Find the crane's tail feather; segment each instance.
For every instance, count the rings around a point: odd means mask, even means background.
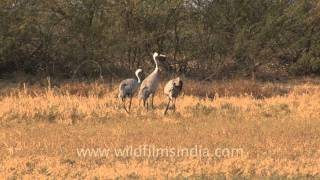
[[[138,97],[140,100],[141,101],[139,102],[140,104],[142,99],[144,107],[146,106],[146,102],[150,95],[151,94],[149,90],[147,89],[149,88],[144,87],[146,88],[141,89],[139,92]]]

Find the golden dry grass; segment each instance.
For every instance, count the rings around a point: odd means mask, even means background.
[[[317,83],[261,84],[252,84],[246,81],[220,85],[207,83],[190,86],[191,81],[187,81],[185,95],[179,98],[177,102],[177,112],[164,116],[163,112],[166,102],[160,91],[155,99],[156,110],[147,112],[137,106],[138,102],[134,98],[131,115],[126,114],[123,109],[119,109],[116,97],[117,92],[115,88],[111,90],[100,84],[68,84],[62,85],[58,88],[45,88],[13,85],[1,91],[0,112],[0,178],[44,178],[53,177],[60,178],[166,178],[170,177],[179,178],[230,178],[234,177],[257,178],[267,177],[274,178],[290,177],[297,178],[316,178],[320,176],[320,87]],[[205,157],[118,157],[114,155],[103,157],[80,157],[77,153],[77,148],[105,148],[114,149],[129,146],[138,147],[145,144],[158,147],[191,148],[197,145],[207,149],[212,152],[219,148],[231,149],[236,148],[243,149],[241,156]],[[210,97],[210,93],[215,95],[214,99]],[[250,86],[255,91],[250,93]],[[210,89],[209,93],[202,89]],[[238,83],[238,88],[233,85]]]

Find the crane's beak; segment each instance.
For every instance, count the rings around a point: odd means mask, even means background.
[[[160,62],[161,62],[165,61],[167,56],[162,54],[159,54],[157,57],[157,58],[159,61]]]

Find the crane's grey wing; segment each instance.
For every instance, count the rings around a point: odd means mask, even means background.
[[[144,79],[141,85],[140,90],[140,91],[145,88],[147,88],[150,93],[155,93],[158,87],[159,83],[159,76],[158,72],[155,71],[151,73],[148,77]]]
[[[169,80],[165,86],[164,90],[164,94],[170,97],[171,99],[172,97],[172,92],[174,88],[174,82],[175,81],[171,80],[170,81]]]
[[[139,99],[143,99],[143,100],[147,99],[150,95],[151,94],[150,90],[146,87],[142,88],[141,88],[139,92],[139,96],[138,94]]]
[[[171,98],[175,98],[179,96],[177,95],[179,95],[181,91],[183,86],[183,82],[178,78],[177,79],[173,79],[168,82],[165,87],[164,90],[165,95],[169,96]]]
[[[124,80],[120,83],[119,90],[120,93],[119,94],[120,97],[124,97],[126,96],[133,95],[137,89],[138,83],[138,81],[134,79],[128,79]]]
[[[147,94],[148,94],[149,91],[148,88],[149,90],[148,85],[148,79],[146,78],[141,84],[138,95],[139,100],[140,99],[145,99]]]

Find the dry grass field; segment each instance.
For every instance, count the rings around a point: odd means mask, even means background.
[[[198,83],[187,80],[183,95],[178,98],[176,113],[171,112],[166,116],[162,115],[166,102],[161,87],[155,100],[156,109],[148,112],[138,107],[138,100],[134,98],[132,111],[130,115],[120,108],[117,99],[117,86],[110,89],[108,85],[95,83],[87,84],[80,83],[62,84],[56,87],[52,85],[43,87],[35,85],[2,83],[0,93],[0,178],[16,179],[51,178],[101,179],[110,178],[194,178],[198,179],[263,178],[320,178],[320,83],[316,80],[304,80],[285,83],[255,83],[248,81],[239,80],[227,82]],[[136,150],[134,154],[120,155],[115,152],[130,147]],[[150,154],[150,148],[152,151],[162,149],[169,150],[162,154]],[[140,147],[147,147],[143,155]],[[186,154],[178,154],[185,149]]]

